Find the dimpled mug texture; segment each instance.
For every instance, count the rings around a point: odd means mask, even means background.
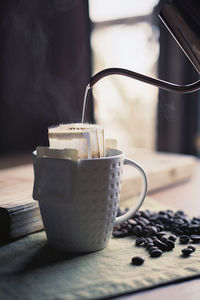
[[[34,157],[34,170],[35,178],[33,194],[33,198],[39,200],[39,204],[42,218],[49,243],[55,248],[62,251],[81,253],[99,250],[105,247],[110,239],[115,220],[117,214],[123,163],[124,158],[121,151],[113,149],[109,154],[109,157],[90,159],[80,159],[76,162],[66,159],[40,158]]]

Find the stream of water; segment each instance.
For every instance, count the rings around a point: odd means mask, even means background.
[[[86,87],[84,97],[82,112],[82,116],[81,123],[83,124],[85,120],[86,110],[88,99],[90,90],[91,90],[90,84],[89,83]]]

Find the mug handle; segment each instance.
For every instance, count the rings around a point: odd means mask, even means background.
[[[116,217],[114,225],[120,224],[125,221],[132,217],[138,210],[142,204],[146,196],[148,184],[147,181],[147,177],[142,167],[137,164],[137,163],[132,160],[125,158],[124,161],[124,165],[130,165],[135,167],[141,174],[143,179],[142,188],[137,205],[133,207],[130,208],[129,211],[122,215],[123,216]]]

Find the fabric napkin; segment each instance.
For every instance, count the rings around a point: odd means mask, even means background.
[[[98,252],[82,255],[66,254],[55,251],[48,246],[47,239],[44,231],[31,235],[1,247],[0,250],[0,299],[30,300],[41,299],[71,300],[80,299],[101,299],[128,293],[157,286],[179,280],[183,280],[200,275],[200,245],[195,245],[196,250],[189,258],[182,258],[181,253],[182,246],[177,242],[174,250],[163,254],[161,258],[151,258],[145,249],[140,247],[135,247],[135,237],[116,238],[112,238],[106,248]],[[148,198],[142,209],[147,208],[156,211],[162,207],[156,202]],[[146,262],[141,266],[133,266],[131,263],[131,258],[138,255],[144,257]]]

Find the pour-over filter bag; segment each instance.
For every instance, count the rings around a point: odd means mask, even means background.
[[[59,149],[76,149],[78,152],[78,158],[95,158],[104,157],[105,153],[104,130],[102,126],[94,124],[89,124],[76,123],[72,124],[63,124],[53,128],[49,128],[49,132],[48,133],[50,148]]]

